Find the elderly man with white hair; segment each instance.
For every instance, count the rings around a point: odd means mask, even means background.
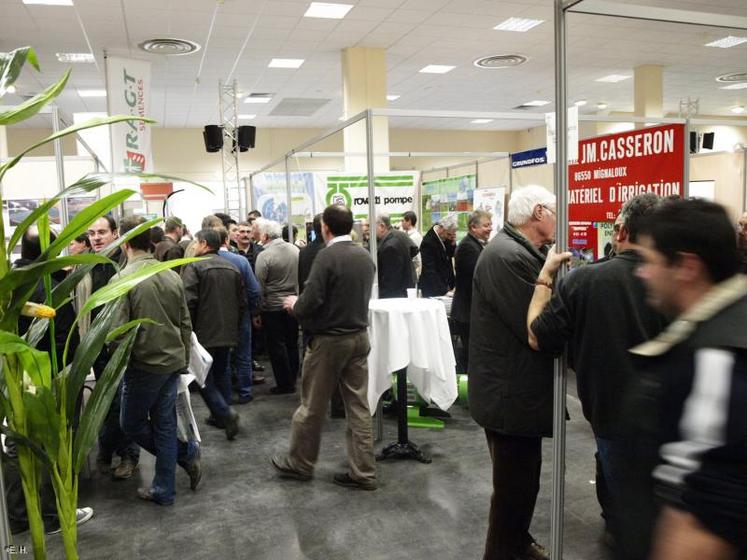
[[[534,541],[529,532],[539,487],[541,463],[541,438],[552,436],[553,389],[553,355],[535,351],[529,347],[526,315],[540,271],[544,263],[547,245],[553,241],[555,232],[555,196],[543,187],[530,186],[514,191],[509,202],[507,223],[481,253],[474,273],[469,350],[469,396],[470,412],[477,423],[485,429],[492,466],[493,492],[484,560],[550,559],[545,550]]]
[[[418,285],[424,297],[442,296],[454,288],[455,279],[452,259],[454,254],[457,226],[457,220],[456,215],[450,213],[432,227],[424,236],[420,247],[421,263],[421,273]]]
[[[270,389],[271,394],[285,394],[295,392],[295,385],[299,367],[298,336],[298,324],[295,318],[283,310],[283,300],[288,296],[298,295],[298,247],[281,239],[282,228],[279,223],[261,218],[255,221],[258,227],[260,240],[264,248],[256,257],[255,272],[261,288],[261,317],[254,320],[255,327],[264,327],[267,348],[275,379],[276,386]]]

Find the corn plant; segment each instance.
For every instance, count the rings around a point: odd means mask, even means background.
[[[78,559],[76,516],[79,474],[101,427],[126,367],[139,325],[148,319],[136,320],[121,326],[113,323],[119,299],[140,282],[163,271],[198,259],[182,259],[155,264],[112,282],[92,294],[78,312],[78,318],[103,306],[75,350],[71,350],[71,341],[76,328],[72,327],[60,361],[55,350],[55,310],[68,303],[76,284],[98,264],[118,265],[105,256],[132,237],[155,225],[158,220],[146,222],[114,241],[107,249],[96,254],[62,255],[71,240],[86,231],[95,220],[117,207],[135,192],[126,188],[104,196],[78,213],[55,239],[51,241],[48,211],[65,198],[95,191],[112,180],[112,175],[90,173],[39,206],[6,238],[2,214],[0,220],[0,419],[7,422],[0,429],[17,443],[19,464],[35,560],[47,558],[39,492],[43,469],[49,474],[54,488],[65,553],[68,559]],[[57,82],[27,101],[0,114],[0,126],[15,125],[35,115],[63,91],[69,76],[69,70]],[[133,120],[152,123],[151,119],[128,116],[113,116],[94,119],[62,130],[29,147],[0,166],[0,206],[2,202],[2,179],[30,150],[85,129]],[[40,70],[34,50],[26,47],[0,55],[0,98],[17,78],[26,63]],[[102,348],[115,338],[118,344],[74,429],[73,422],[84,382]],[[32,264],[12,269],[10,258],[13,249],[31,226],[38,229],[43,252]],[[53,288],[50,274],[70,266],[76,267],[63,281]],[[44,286],[45,304],[33,304],[28,301],[40,284]],[[27,331],[18,333],[18,320],[21,315],[36,317]],[[45,335],[50,338],[51,352],[43,352],[35,348]],[[138,174],[143,178],[156,175]]]

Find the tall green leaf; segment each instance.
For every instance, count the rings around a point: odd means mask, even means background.
[[[22,335],[24,340],[32,347],[36,347],[46,333],[50,322],[48,318],[35,318],[26,332]]]
[[[40,68],[36,54],[33,48],[27,46],[19,48],[7,53],[0,54],[0,98],[4,95],[8,87],[16,81],[25,63],[28,62],[39,72]]]
[[[83,130],[100,126],[129,121],[140,121],[152,124],[156,122],[152,119],[127,115],[118,115],[118,116],[95,118],[66,128],[58,132],[53,134],[25,149],[19,154],[1,166],[0,167],[0,182],[7,171],[16,165],[28,153],[41,146],[63,137]]]
[[[33,348],[29,348],[25,351],[17,354],[24,373],[29,377],[30,383],[36,387],[51,387],[51,371],[50,356],[49,352],[41,351]]]
[[[56,457],[59,449],[60,417],[57,409],[55,397],[49,387],[40,387],[34,392],[24,392],[23,399],[26,412],[28,434],[30,439],[40,443],[42,447],[50,457]]]
[[[57,271],[69,266],[74,266],[80,264],[89,264],[106,263],[113,264],[111,260],[102,254],[86,253],[76,255],[61,257],[49,260],[36,261],[29,265],[12,269],[5,276],[0,279],[0,294],[5,293],[9,293],[21,286],[28,285],[35,286],[42,278],[42,274],[49,274]]]
[[[0,126],[9,126],[23,121],[37,114],[43,108],[62,93],[66,85],[70,75],[70,70],[67,70],[60,80],[21,104],[6,111],[0,112]]]
[[[81,417],[80,423],[76,433],[73,448],[73,466],[74,472],[79,473],[85,461],[87,454],[95,440],[108,411],[121,379],[125,371],[138,330],[136,327],[127,334],[110,359],[97,383]]]
[[[49,469],[53,469],[52,462],[49,456],[38,444],[9,427],[4,425],[0,424],[0,432],[13,440],[17,444],[23,445],[30,449],[34,454]]]
[[[4,331],[0,331],[0,355],[21,353],[31,348],[30,344],[22,338],[12,333]]]
[[[133,329],[140,326],[142,324],[163,325],[149,318],[140,318],[138,319],[132,320],[122,325],[107,333],[106,340],[107,343],[111,343],[121,336]]]

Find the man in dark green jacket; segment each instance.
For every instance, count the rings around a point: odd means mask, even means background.
[[[123,431],[147,451],[156,456],[155,474],[151,487],[138,490],[139,497],[162,505],[173,505],[175,493],[175,472],[177,462],[188,472],[192,490],[196,489],[201,479],[200,454],[197,442],[186,443],[177,440],[176,401],[179,375],[185,372],[189,361],[191,332],[192,328],[183,285],[179,275],[167,269],[143,281],[132,289],[122,300],[116,324],[124,324],[135,319],[147,318],[155,322],[140,325],[123,383],[121,406],[121,424]],[[126,276],[158,262],[148,251],[151,234],[147,230],[123,245],[129,261],[119,276]],[[124,234],[145,221],[142,217],[124,218],[119,230]]]

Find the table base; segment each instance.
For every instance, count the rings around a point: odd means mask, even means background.
[[[409,441],[406,443],[395,442],[386,446],[376,458],[378,461],[389,459],[413,459],[427,464],[432,462],[431,456],[419,449],[417,445]]]

